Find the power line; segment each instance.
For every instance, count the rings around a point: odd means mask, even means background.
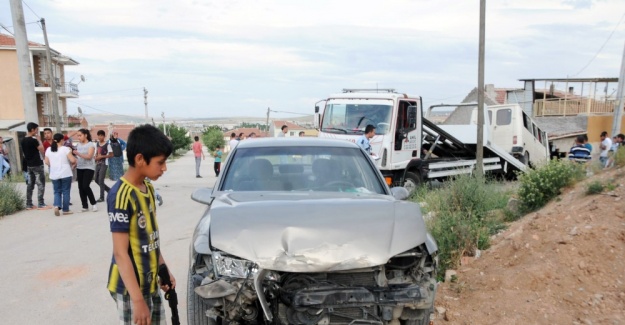
[[[101,92],[86,94],[81,94],[81,96],[95,95],[98,94],[112,93],[117,92],[130,91],[137,90],[141,90],[144,88],[132,88],[132,89],[114,90]]]
[[[622,22],[625,17],[625,12],[618,23],[609,35],[605,42],[602,45],[597,52],[583,68],[575,74],[569,77],[575,77],[585,70],[597,57],[611,38],[615,32]]]
[[[41,19],[41,17],[35,13],[35,11],[23,0],[22,1],[22,2],[37,18]]]
[[[115,113],[101,109],[75,101],[69,101],[69,102],[75,103],[82,106],[93,109],[94,110],[106,113],[113,115],[126,117],[135,118],[141,117],[139,116],[135,116],[120,114]]]

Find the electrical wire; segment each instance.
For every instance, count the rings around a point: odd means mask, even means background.
[[[589,61],[584,67],[575,74],[569,77],[575,77],[579,75],[582,72],[594,61],[601,52],[605,46],[610,40],[617,29],[623,21],[625,17],[625,13],[624,13],[619,21],[606,40],[601,46],[597,52]]]
[[[85,104],[76,101],[72,101],[70,100],[69,102],[73,103],[98,111],[113,115],[118,116],[134,118],[137,118],[141,116],[137,116],[127,115],[115,113],[101,109]]]
[[[101,92],[85,94],[81,94],[81,96],[86,96],[91,95],[102,94],[118,92],[129,91],[137,90],[141,90],[144,88],[132,88],[132,89],[114,90]]]
[[[35,11],[23,0],[22,1],[22,2],[37,18],[41,19],[41,17],[35,13]]]

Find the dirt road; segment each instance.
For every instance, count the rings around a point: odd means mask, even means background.
[[[4,324],[116,324],[116,311],[114,303],[106,288],[108,270],[111,258],[112,245],[105,204],[99,203],[99,212],[80,212],[80,202],[76,182],[72,186],[72,210],[76,213],[68,216],[54,217],[52,210],[40,211],[24,211],[0,219],[0,293],[2,297],[0,305],[0,316]],[[189,242],[195,225],[205,207],[191,200],[190,196],[193,190],[202,186],[213,186],[215,179],[212,169],[213,160],[209,158],[202,162],[202,178],[195,178],[195,164],[192,151],[168,164],[168,172],[153,184],[164,198],[164,204],[157,209],[161,238],[161,249],[178,283],[179,307],[182,325],[186,323],[186,289]],[[46,183],[45,203],[52,205],[53,201],[52,183]],[[90,185],[94,193],[99,193],[99,187],[94,182]],[[108,185],[112,185],[113,181],[107,180]]]

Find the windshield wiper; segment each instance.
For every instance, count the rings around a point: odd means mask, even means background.
[[[340,131],[344,133],[345,134],[349,133],[347,131],[347,130],[340,128],[323,128],[322,131]]]

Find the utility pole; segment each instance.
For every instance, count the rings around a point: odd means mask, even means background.
[[[21,90],[25,121],[39,123],[39,117],[37,109],[31,62],[31,57],[28,45],[28,40],[25,25],[22,2],[21,0],[10,0],[12,19],[14,28],[17,57],[18,59]]]
[[[478,71],[478,109],[477,124],[476,163],[476,176],[482,179],[484,175],[483,164],[483,144],[484,122],[484,68],[485,46],[485,12],[486,0],[480,0],[480,12],[479,35],[479,48]]]
[[[269,129],[270,131],[269,124],[270,109],[268,106],[267,111],[266,118],[266,122],[267,129],[266,131],[268,136],[269,134]]]
[[[610,134],[612,137],[620,133],[622,119],[625,102],[623,97],[625,92],[625,48],[624,48],[621,66],[621,71],[620,71],[618,88],[616,102],[614,110],[612,133]]]
[[[51,88],[51,96],[52,110],[54,117],[54,122],[56,129],[56,133],[61,133],[61,121],[59,113],[58,100],[57,87],[55,75],[55,70],[52,65],[50,48],[47,35],[47,31],[44,18],[41,18],[40,22],[42,27],[44,38],[46,50],[47,66],[47,70],[48,70]]]
[[[144,86],[143,90],[144,92],[144,96],[145,114],[145,123],[148,124],[149,124],[148,111],[148,105],[147,96],[148,92],[146,88]]]
[[[163,130],[165,135],[167,136],[167,130],[165,122],[165,115],[163,111],[161,114],[161,115],[163,119]]]

